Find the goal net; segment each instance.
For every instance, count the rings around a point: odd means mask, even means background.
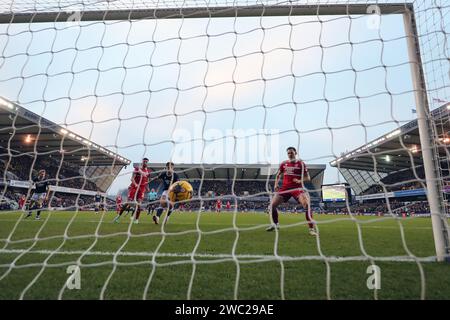
[[[0,288],[0,299],[254,299],[449,298],[448,266],[439,262],[449,261],[448,200],[450,192],[450,97],[449,62],[450,4],[445,0],[385,1],[181,1],[19,0],[0,3]],[[166,162],[174,162],[176,173],[194,187],[193,199],[177,203],[167,224],[154,224],[152,217],[162,207],[168,215],[160,173],[166,172]],[[301,176],[302,193],[279,194],[275,182],[288,147],[294,147],[310,174]],[[143,158],[149,158],[150,180],[140,208],[134,203],[127,217],[114,224],[119,194],[125,204],[133,171],[141,167]],[[280,221],[271,233],[265,230],[278,216]],[[294,171],[284,170],[284,179]]]

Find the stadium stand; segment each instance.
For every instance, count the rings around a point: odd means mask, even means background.
[[[44,168],[47,172],[47,178],[52,186],[51,201],[50,205],[54,207],[77,208],[87,208],[93,203],[93,196],[98,192],[105,193],[122,168],[130,164],[129,160],[34,113],[18,105],[0,98],[0,141],[0,209],[15,209],[21,195],[29,196],[31,192],[31,180],[36,177],[39,170]],[[107,203],[113,206],[113,201],[108,199]]]
[[[352,188],[357,195],[361,195],[375,185],[384,186],[393,190],[411,186],[411,183],[421,182],[424,177],[423,162],[420,149],[420,144],[417,120],[413,120],[395,130],[384,135],[352,151],[342,154],[341,156],[330,162],[330,165],[337,168]],[[450,123],[446,119],[450,119],[450,102],[432,111],[432,116],[436,122],[441,122],[437,134],[437,139],[439,140],[438,155],[442,178],[445,179],[449,177],[448,162],[448,155],[450,143]],[[408,147],[404,149],[403,145]]]
[[[341,156],[330,162],[330,165],[338,169],[355,194],[354,203],[350,206],[350,210],[360,213],[389,213],[386,197],[394,214],[403,211],[409,213],[429,213],[430,209],[426,200],[426,192],[425,175],[422,158],[417,120],[413,120],[395,130],[349,152],[342,153]],[[435,109],[431,112],[434,122],[438,124],[434,130],[435,134],[437,160],[444,203],[448,203],[450,192],[449,183],[450,177],[449,172],[450,130],[450,102]]]

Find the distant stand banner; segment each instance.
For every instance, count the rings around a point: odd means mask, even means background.
[[[97,191],[84,190],[59,186],[50,185],[50,190],[56,192],[64,193],[77,194],[83,195],[94,196],[97,194]],[[11,180],[7,183],[10,187],[21,188],[26,188],[26,189],[30,188],[31,184],[29,181]],[[100,194],[102,196],[106,196],[105,192]],[[32,186],[31,189],[34,189],[34,186]]]
[[[356,200],[358,201],[369,200],[379,199],[383,199],[387,197],[390,198],[395,196],[393,191],[388,193],[382,193],[372,194],[360,196],[356,196]]]
[[[397,191],[385,193],[369,194],[371,195],[356,196],[356,200],[358,201],[371,200],[389,198],[409,197],[420,196],[425,196],[426,194],[426,190],[424,189],[416,189],[414,190],[407,190]]]
[[[409,190],[395,191],[394,194],[395,197],[402,197],[419,196],[426,195],[426,193],[425,189],[417,189],[413,190]]]
[[[31,184],[29,181],[11,180],[9,182],[9,186],[13,187],[22,188],[30,188]]]
[[[95,191],[85,190],[72,188],[57,186],[50,185],[50,190],[55,192],[68,193],[76,194],[93,196],[97,194],[97,192]],[[103,193],[99,194],[102,196],[106,196],[107,195]]]

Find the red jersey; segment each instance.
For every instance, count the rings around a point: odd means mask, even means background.
[[[231,207],[231,205],[229,201],[227,201],[226,206],[227,209],[230,209]]]
[[[122,197],[120,196],[119,195],[116,199],[116,204],[119,205],[122,203]]]
[[[216,205],[216,207],[220,208],[222,204],[221,200],[217,200]]]
[[[282,188],[292,189],[299,188],[303,188],[303,183],[297,183],[292,180],[297,179],[301,181],[306,178],[308,171],[304,162],[300,160],[296,160],[292,162],[288,160],[283,162],[282,162],[279,168],[279,172],[284,174],[282,184]]]
[[[25,203],[25,198],[21,197],[19,200],[18,205],[19,203],[19,208],[23,208],[23,207]]]
[[[145,187],[148,183],[148,178],[150,174],[150,170],[148,168],[136,167],[134,170],[133,175],[134,173],[134,184],[132,184],[133,187],[137,187],[139,186],[141,188]]]

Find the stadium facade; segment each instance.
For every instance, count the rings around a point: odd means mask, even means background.
[[[51,190],[55,192],[91,196],[98,192],[105,193],[124,166],[130,165],[131,161],[122,156],[43,117],[17,104],[0,97],[0,182],[3,198],[7,188],[22,189],[25,194],[29,193],[32,179],[36,177],[39,169],[46,169],[51,185]]]

